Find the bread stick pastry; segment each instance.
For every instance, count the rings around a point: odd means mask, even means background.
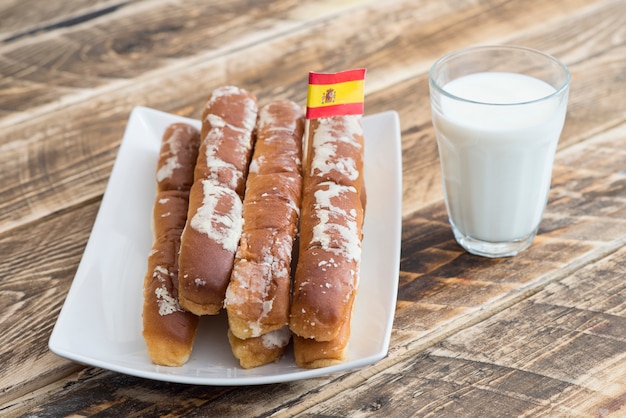
[[[198,317],[182,309],[177,301],[178,291],[178,254],[182,230],[186,221],[188,205],[189,189],[193,181],[193,173],[201,135],[195,128],[186,124],[178,123],[168,126],[164,134],[157,164],[157,192],[152,215],[153,243],[148,259],[148,268],[144,280],[144,299],[142,315],[143,325],[143,334],[150,357],[155,364],[170,366],[181,366],[189,359],[197,329]]]
[[[350,318],[346,318],[342,324],[339,332],[335,338],[329,341],[318,341],[314,339],[305,338],[293,335],[294,356],[296,364],[300,367],[309,369],[325,367],[336,365],[345,361],[348,342],[350,336],[351,322]]]
[[[238,87],[226,86],[213,91],[202,114],[202,139],[194,174],[194,180],[190,193],[188,217],[182,236],[179,260],[179,301],[182,307],[198,315],[217,314],[222,309],[242,228],[242,201],[247,173],[253,146],[253,134],[258,112],[256,98],[250,93]]]
[[[284,327],[259,336],[245,339],[240,339],[234,336],[230,330],[228,332],[228,337],[234,356],[239,360],[241,367],[247,369],[256,367],[273,362],[277,362],[282,357],[291,338],[291,333],[287,325]]]
[[[173,123],[167,127],[163,134],[161,147],[157,163],[156,179],[157,183],[157,191],[182,191],[187,192],[190,190],[194,177],[194,170],[196,163],[200,141],[200,134],[196,128],[186,123]]]
[[[285,100],[275,100],[262,107],[259,113],[256,144],[246,186],[243,214],[244,222],[243,231],[225,301],[229,324],[229,339],[233,353],[244,368],[256,367],[280,359],[290,339],[289,322],[289,307],[291,287],[291,273],[292,253],[297,231],[302,184],[301,161],[304,126],[304,112],[296,103]]]
[[[275,100],[262,107],[259,113],[256,143],[248,177],[243,207],[243,230],[225,300],[230,330],[235,337],[242,339],[260,336],[288,325],[291,284],[291,270],[292,252],[297,230],[302,186],[301,164],[302,146],[302,137],[304,129],[304,112],[296,103],[285,100]]]
[[[334,341],[344,345],[334,352],[342,352],[349,335],[349,324],[354,300],[358,287],[364,210],[362,197],[363,191],[363,157],[364,147],[361,115],[347,115],[326,117],[311,120],[309,125],[307,159],[305,166],[300,235],[299,257],[295,277],[290,316],[290,329],[302,339],[311,339],[318,343]],[[309,357],[302,364],[323,364],[323,353],[319,353],[321,362]],[[342,337],[341,332],[348,333]]]

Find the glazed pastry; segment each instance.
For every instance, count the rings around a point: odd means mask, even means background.
[[[178,255],[181,234],[187,217],[189,190],[193,181],[193,173],[201,135],[194,127],[181,123],[169,125],[164,134],[157,164],[157,191],[152,215],[153,243],[148,259],[148,268],[144,280],[144,299],[142,315],[143,325],[143,336],[147,346],[149,356],[155,364],[170,366],[180,366],[187,362],[191,352],[196,333],[198,322],[197,316],[182,309],[177,301],[178,289]]]
[[[314,339],[305,338],[294,335],[293,340],[295,362],[300,367],[308,369],[326,367],[336,365],[345,361],[346,357],[346,351],[350,334],[351,321],[350,318],[346,318],[343,323],[337,336],[333,339],[329,341],[318,341]]]
[[[284,100],[271,102],[262,108],[259,115],[256,144],[248,178],[243,208],[243,231],[225,301],[231,332],[240,339],[260,336],[288,325],[290,292],[292,251],[297,229],[302,185],[301,166],[302,138],[304,127],[304,114],[302,109],[292,102]]]
[[[188,218],[182,236],[179,260],[179,301],[182,307],[198,315],[213,315],[219,313],[222,307],[242,229],[242,202],[246,178],[253,147],[254,132],[257,116],[257,102],[253,95],[239,87],[225,86],[213,91],[202,114],[202,139],[194,173],[194,181],[190,192]]]
[[[291,337],[291,333],[288,327],[284,327],[259,336],[245,339],[240,339],[234,336],[230,330],[228,332],[228,338],[234,356],[239,360],[241,367],[247,369],[256,367],[280,360],[284,353]]]
[[[264,106],[259,113],[256,144],[247,181],[243,210],[243,230],[224,304],[228,315],[231,348],[243,367],[254,367],[279,359],[289,339],[289,309],[291,286],[291,268],[293,247],[297,232],[302,185],[301,165],[302,139],[304,128],[304,111],[293,102],[285,100],[275,100]],[[283,341],[284,345],[276,344],[275,341]],[[278,332],[281,338],[274,336]]]
[[[352,310],[358,287],[361,252],[362,228],[364,216],[363,165],[364,142],[360,115],[349,115],[314,119],[310,121],[300,227],[300,245],[290,313],[290,328],[297,336],[295,345],[296,359],[301,358],[303,367],[317,367],[328,362],[343,361],[343,353],[349,337]],[[310,347],[325,347],[326,353],[319,349],[317,358],[311,354],[316,350],[310,350],[306,355],[298,353],[302,341],[311,339]],[[322,342],[334,342],[332,349],[327,345]]]

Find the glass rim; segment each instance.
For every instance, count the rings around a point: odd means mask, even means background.
[[[552,55],[542,51],[528,47],[513,45],[482,45],[480,46],[473,46],[453,51],[437,59],[431,67],[429,71],[429,84],[437,90],[441,94],[451,99],[467,103],[498,107],[511,106],[517,106],[536,103],[547,100],[560,95],[569,88],[571,76],[568,68],[563,62]],[[521,51],[541,56],[558,65],[565,76],[563,84],[553,92],[545,96],[530,100],[518,102],[506,103],[492,103],[469,99],[457,96],[448,92],[435,80],[434,75],[435,71],[445,62],[460,55],[475,51],[486,51],[489,50],[498,50]]]

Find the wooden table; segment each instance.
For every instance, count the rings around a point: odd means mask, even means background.
[[[610,417],[626,416],[626,0],[420,0],[356,0],[351,2],[106,0],[39,1],[23,0],[0,2],[0,332],[0,416],[154,416],[165,415],[214,416],[491,416]],[[262,100],[286,97],[305,105],[307,71],[332,71],[366,66],[366,115],[394,108],[401,117],[403,162],[403,229],[398,298],[389,356],[370,366],[349,372],[287,383],[239,387],[196,386],[152,381],[76,364],[49,352],[48,340],[88,240],[131,109],[138,104],[198,119],[208,93],[218,85],[235,84],[251,90]],[[446,216],[428,98],[427,71],[437,57],[470,44],[519,44],[547,51],[563,60],[571,69],[572,83],[566,126],[559,144],[547,210],[533,246],[517,257],[494,260],[468,255],[454,242]]]

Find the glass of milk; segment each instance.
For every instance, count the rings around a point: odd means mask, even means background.
[[[438,60],[431,69],[429,75],[432,118],[438,145],[446,205],[452,230],[458,243],[470,253],[488,257],[512,256],[530,246],[537,232],[547,200],[555,152],[565,119],[570,80],[569,71],[563,63],[543,52],[516,46],[478,46],[451,53]]]

